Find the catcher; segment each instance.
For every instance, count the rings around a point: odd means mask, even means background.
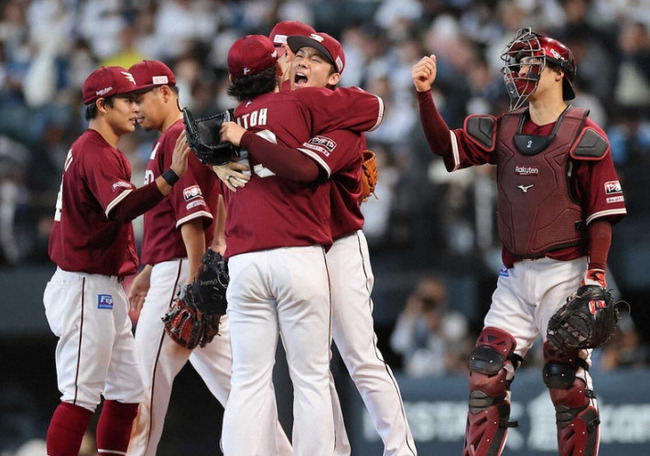
[[[612,226],[626,215],[625,201],[613,162],[607,135],[588,115],[588,111],[570,106],[567,102],[575,97],[572,82],[576,74],[576,63],[571,50],[559,41],[524,28],[520,30],[501,55],[505,85],[511,101],[510,111],[499,116],[475,115],[466,118],[462,129],[450,130],[434,104],[430,89],[436,78],[436,56],[426,56],[413,66],[412,72],[423,128],[432,152],[443,157],[448,171],[484,164],[496,165],[498,194],[497,199],[498,228],[503,263],[484,325],[469,359],[469,404],[463,456],[499,456],[503,451],[510,422],[510,385],[518,368],[535,341],[541,336],[544,340],[544,380],[555,408],[559,456],[597,456],[599,444],[599,413],[589,371],[592,347],[605,343],[616,327],[618,312],[607,289],[605,270],[612,238]],[[569,303],[560,310],[570,295]]]

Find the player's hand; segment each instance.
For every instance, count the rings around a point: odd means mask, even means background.
[[[236,192],[238,188],[243,188],[250,179],[250,176],[246,173],[250,174],[250,168],[241,162],[231,161],[223,165],[211,167],[215,173],[219,178],[231,191]]]
[[[142,271],[135,276],[132,282],[128,297],[130,305],[130,312],[135,313],[139,313],[143,306],[147,294],[150,287],[150,282],[152,267],[151,265],[146,265],[142,270]]]
[[[189,153],[192,151],[188,144],[186,140],[186,133],[184,129],[177,139],[173,153],[172,160],[170,168],[180,177],[184,175],[187,169]]]
[[[234,146],[240,147],[241,139],[246,130],[238,124],[234,122],[224,122],[221,127],[220,132],[222,142],[230,141]]]
[[[425,92],[431,89],[431,87],[436,78],[437,71],[436,56],[432,54],[431,56],[426,56],[424,57],[412,67],[412,77],[415,87],[418,92]]]
[[[589,269],[582,280],[580,286],[589,285],[595,285],[599,286],[603,288],[607,288],[606,276],[606,272],[601,269]]]

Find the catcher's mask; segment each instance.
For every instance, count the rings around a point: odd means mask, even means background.
[[[515,38],[507,45],[500,58],[505,62],[502,71],[504,80],[510,99],[510,109],[514,110],[520,108],[536,90],[541,74],[547,66],[560,69],[564,72],[563,81],[563,100],[570,100],[576,97],[571,83],[576,73],[576,64],[571,50],[559,41],[533,32],[531,28],[527,27],[519,30]],[[520,73],[520,68],[526,64],[527,71]]]

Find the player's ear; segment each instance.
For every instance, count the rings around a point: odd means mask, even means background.
[[[98,111],[98,112],[102,112],[105,113],[106,111],[106,107],[105,98],[102,97],[95,100],[95,104]]]
[[[335,86],[339,83],[341,75],[341,74],[337,72],[329,75],[327,83],[330,86]]]
[[[284,74],[281,64],[276,60],[276,73],[278,77],[282,78]]]

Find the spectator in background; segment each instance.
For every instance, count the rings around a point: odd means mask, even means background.
[[[466,373],[466,358],[472,347],[472,340],[469,336],[468,323],[464,315],[449,309],[447,288],[443,280],[436,274],[421,279],[407,299],[406,307],[399,316],[390,340],[390,345],[393,350],[403,356],[403,366],[407,374],[413,377],[436,377],[451,373]]]
[[[623,317],[619,323],[616,333],[610,341],[603,348],[594,351],[594,359],[593,363],[595,368],[603,372],[609,372],[618,369],[645,369],[650,358],[650,348],[647,343],[643,342],[637,329],[629,314],[623,314]]]
[[[617,105],[626,107],[648,105],[650,101],[650,36],[647,25],[641,22],[626,21],[621,26],[621,32],[618,38],[618,43],[622,53],[622,60],[618,68],[618,80],[614,93],[614,100]]]

